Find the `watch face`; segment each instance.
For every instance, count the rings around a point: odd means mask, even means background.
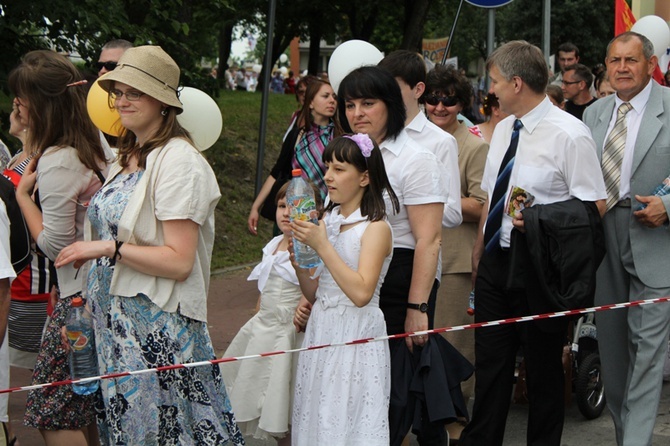
[[[426,313],[428,311],[428,307],[427,303],[422,303],[419,305],[419,309],[422,313]]]

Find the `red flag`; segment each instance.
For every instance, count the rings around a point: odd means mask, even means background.
[[[615,23],[614,32],[615,36],[630,30],[633,25],[636,21],[630,8],[625,0],[615,0]]]
[[[616,36],[631,29],[636,20],[630,8],[625,0],[615,0],[614,29],[614,34]],[[665,85],[665,80],[662,72],[660,68],[657,64],[652,77],[661,85]]]

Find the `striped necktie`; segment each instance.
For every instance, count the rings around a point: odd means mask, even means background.
[[[485,228],[484,241],[487,252],[491,252],[495,248],[500,246],[500,234],[505,197],[507,191],[517,149],[520,129],[524,126],[520,119],[515,119],[510,144],[503,158],[498,174],[491,200]]]
[[[624,102],[619,106],[615,123],[608,137],[602,153],[601,165],[607,193],[607,198],[606,205],[608,211],[619,201],[620,189],[621,167],[626,144],[627,130],[625,116],[632,108],[629,102]]]

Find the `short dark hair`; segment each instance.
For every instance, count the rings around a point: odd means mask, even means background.
[[[570,42],[566,42],[561,44],[560,44],[557,49],[556,54],[558,55],[559,52],[565,52],[567,53],[574,52],[576,57],[579,57],[579,51],[578,47],[574,44]]]
[[[458,102],[462,107],[464,111],[470,110],[474,94],[473,87],[466,77],[461,74],[458,70],[451,65],[437,65],[426,75],[426,89],[424,95],[438,93],[455,96]]]
[[[576,63],[568,66],[563,70],[564,73],[570,71],[574,71],[577,79],[586,83],[586,87],[590,88],[593,83],[594,77],[590,69],[586,66],[580,63]]]
[[[418,83],[426,81],[426,65],[421,55],[416,52],[408,50],[397,50],[390,53],[379,62],[378,66],[388,70],[394,77],[402,79],[410,88],[414,88]]]
[[[360,148],[356,142],[346,136],[342,136],[333,139],[326,148],[322,157],[324,164],[330,163],[335,159],[352,165],[360,172],[368,172],[369,183],[364,192],[360,205],[361,215],[365,216],[371,221],[377,221],[383,219],[386,215],[386,206],[384,198],[384,190],[389,194],[395,213],[399,212],[399,201],[389,181],[381,152],[376,142],[370,138],[374,146],[368,158],[364,157]],[[338,204],[331,201],[325,210],[331,210]]]
[[[493,112],[492,107],[500,108],[499,102],[497,97],[494,92],[489,92],[484,98],[482,103],[483,113],[486,116],[491,116]]]
[[[391,73],[385,69],[375,66],[364,66],[356,69],[349,73],[341,82],[337,93],[338,109],[341,124],[345,132],[351,133],[352,131],[346,116],[346,102],[355,99],[375,99],[383,101],[387,107],[386,138],[395,139],[405,127],[406,111],[399,85]]]
[[[562,104],[565,101],[562,89],[557,85],[553,84],[549,84],[546,89],[546,91],[547,95],[554,99],[558,104]]]
[[[534,93],[545,93],[548,82],[548,67],[541,50],[537,47],[523,40],[509,41],[498,48],[487,58],[486,67],[489,71],[495,65],[500,73],[507,81],[511,81],[514,76],[521,78],[529,87]]]

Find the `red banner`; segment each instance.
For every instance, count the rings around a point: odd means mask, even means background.
[[[615,23],[614,32],[615,36],[627,31],[629,31],[635,22],[636,21],[630,8],[625,0],[615,0]]]

